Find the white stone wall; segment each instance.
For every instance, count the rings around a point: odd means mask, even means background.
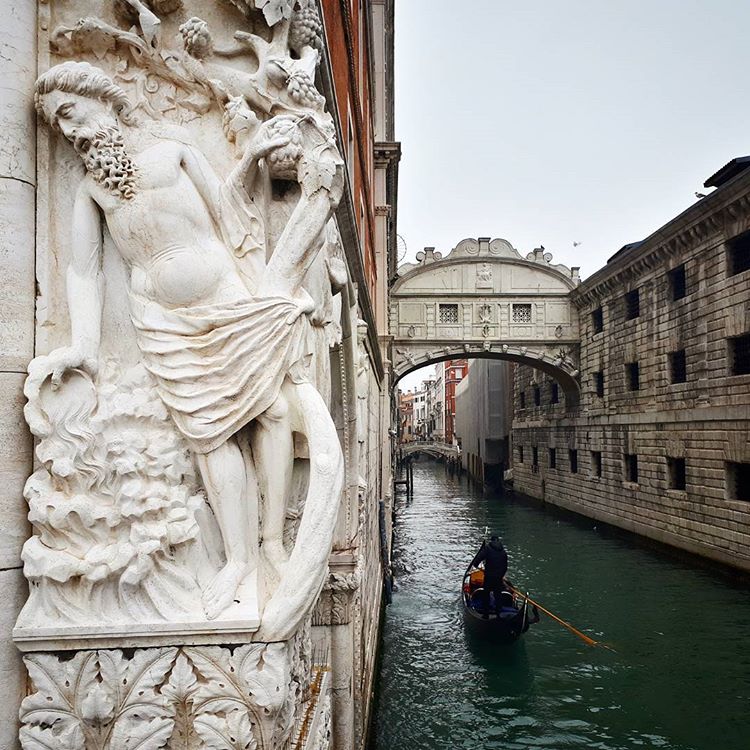
[[[25,688],[25,676],[20,657],[11,639],[11,630],[26,596],[26,583],[21,572],[20,549],[28,534],[23,486],[31,468],[32,452],[31,438],[22,416],[23,401],[22,386],[26,367],[34,352],[35,192],[36,177],[34,116],[32,94],[36,71],[36,2],[7,4],[0,36],[0,279],[0,391],[4,394],[0,406],[0,585],[4,604],[0,616],[0,747],[10,750],[17,747],[18,707]]]

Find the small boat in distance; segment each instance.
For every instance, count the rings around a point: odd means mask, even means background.
[[[468,629],[477,634],[500,643],[512,643],[528,630],[529,626],[539,621],[539,614],[535,605],[531,605],[531,613],[528,596],[521,596],[512,586],[510,582],[500,595],[500,602],[494,602],[494,595],[490,593],[489,612],[485,611],[486,601],[484,586],[484,562],[480,562],[477,568],[470,563],[463,577],[461,594],[464,613],[464,621]]]

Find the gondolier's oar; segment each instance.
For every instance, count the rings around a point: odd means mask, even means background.
[[[588,645],[602,647],[614,652],[616,650],[607,644],[595,640],[586,635],[564,620],[553,613],[531,598],[527,597],[528,602],[539,609],[545,614],[560,624],[582,640]],[[508,584],[512,592],[519,596],[523,596],[517,590]]]

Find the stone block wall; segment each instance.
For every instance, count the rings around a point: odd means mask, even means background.
[[[750,492],[744,486],[737,493],[736,466],[750,464],[750,374],[735,374],[731,338],[750,333],[750,271],[732,273],[732,241],[750,228],[750,177],[745,173],[734,178],[641,243],[626,247],[572,294],[581,320],[581,406],[568,410],[561,387],[558,403],[553,403],[553,387],[549,377],[528,368],[518,368],[515,385],[514,458],[514,486],[521,492],[732,566],[750,570]],[[626,294],[638,290],[638,315],[627,303]],[[684,351],[684,377],[675,363],[674,353]],[[684,268],[684,297],[674,280]],[[632,365],[637,363],[637,389],[633,381]],[[595,330],[600,310],[602,331]],[[535,402],[535,387],[539,389],[539,406]]]

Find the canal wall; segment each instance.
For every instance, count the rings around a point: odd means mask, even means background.
[[[750,242],[750,175],[741,164],[728,167],[708,181],[718,188],[642,242],[627,246],[571,294],[581,320],[580,366],[581,404],[569,408],[563,393],[548,376],[527,367],[518,367],[514,387],[513,460],[515,488],[520,492],[734,567],[750,570],[750,556],[750,348]]]

